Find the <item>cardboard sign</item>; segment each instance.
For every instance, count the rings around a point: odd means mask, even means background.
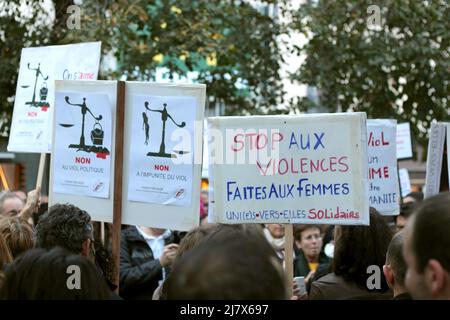
[[[123,196],[124,202],[122,220],[124,224],[139,225],[180,230],[188,230],[199,225],[200,188],[201,174],[203,128],[206,87],[202,85],[181,85],[126,82],[125,111],[124,173]]]
[[[403,169],[399,169],[399,175],[401,190],[401,195],[402,197],[406,197],[410,192],[411,194],[411,184],[410,182],[408,170],[405,168],[401,168]]]
[[[382,215],[395,215],[399,214],[399,191],[397,169],[396,144],[396,120],[380,119],[374,119],[372,120],[367,120],[368,142],[368,159],[369,199],[369,206],[376,208]]]
[[[444,146],[446,135],[447,123],[432,123],[430,130],[428,148],[427,156],[426,175],[426,180],[424,198],[427,198],[437,194],[440,192],[442,165]]]
[[[55,106],[55,80],[97,80],[100,58],[101,42],[94,42],[69,45],[28,48],[22,50],[11,129],[9,137],[8,151],[17,152],[49,153],[51,149],[52,129],[52,123]]]
[[[397,159],[401,160],[402,159],[407,159],[412,158],[413,155],[412,150],[411,137],[410,128],[410,124],[408,123],[402,123],[397,125],[397,150],[396,148],[397,155]]]
[[[59,203],[71,203],[88,212],[95,221],[113,222],[113,187],[112,182],[115,175],[114,161],[115,157],[114,144],[115,146],[117,81],[56,81],[55,115],[53,125],[52,159],[50,169],[50,204]]]
[[[294,116],[272,116],[222,117],[208,118],[209,164],[213,191],[210,195],[211,221],[222,223],[308,223],[331,224],[369,224],[369,213],[367,181],[367,144],[366,117],[365,113],[343,113]]]

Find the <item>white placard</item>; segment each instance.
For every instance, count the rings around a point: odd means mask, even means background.
[[[411,193],[411,184],[410,182],[408,170],[405,168],[401,168],[403,169],[399,169],[399,174],[401,189],[401,193],[402,197],[406,197],[407,195]]]
[[[442,169],[442,163],[445,139],[446,137],[446,123],[432,123],[430,129],[428,147],[427,157],[426,174],[426,180],[424,198],[430,197],[439,193],[440,187],[440,181]]]
[[[203,129],[206,85],[187,85],[126,82],[125,107],[125,123],[123,200],[122,223],[179,230],[189,230],[199,224]],[[147,138],[147,123],[148,125],[148,141]]]
[[[369,213],[367,179],[367,152],[366,117],[365,113],[340,113],[294,116],[272,116],[222,117],[208,118],[209,170],[213,187],[209,207],[212,207],[210,221],[222,223],[301,223],[336,224],[369,224]]]
[[[399,214],[399,191],[397,169],[396,144],[396,129],[397,125],[396,120],[382,119],[367,119],[368,151],[369,206],[376,208],[382,215],[395,215]]]
[[[14,109],[8,146],[8,151],[17,152],[49,153],[51,149],[52,129],[52,124],[54,109],[55,80],[97,80],[99,66],[101,42],[93,42],[68,45],[27,48],[22,49],[21,59],[17,85]]]
[[[95,221],[113,222],[113,179],[115,172],[114,164],[115,156],[116,109],[117,91],[117,81],[56,81],[55,87],[56,95],[55,117],[53,123],[54,128],[53,132],[52,155],[50,170],[49,205],[57,203],[71,203],[88,212]],[[109,155],[105,152],[88,152],[74,148],[67,148],[71,144],[80,144],[82,116],[82,107],[69,105],[64,97],[68,95],[70,103],[82,104],[84,97],[86,105],[97,118],[101,113],[102,119],[98,122],[102,125],[103,141],[98,140],[101,136],[100,131],[95,130],[98,126],[90,113],[86,109],[85,120],[84,139],[86,145],[94,145],[92,138],[98,143],[102,142],[102,148],[108,149]],[[61,183],[65,180],[64,176],[73,181],[80,181],[88,186],[93,177],[102,179],[96,186],[92,185],[92,191],[88,193],[77,192],[73,182],[59,190]],[[68,162],[79,170],[62,170],[62,165]],[[102,173],[97,172],[92,176],[88,175],[90,168],[104,168]],[[97,143],[95,147],[101,147]]]
[[[59,193],[104,198],[109,198],[110,172],[111,163],[112,119],[111,114],[114,109],[107,95],[98,93],[82,93],[63,91],[57,91],[55,97],[56,106],[55,115],[55,134],[53,159],[54,163],[54,171],[53,192]]]
[[[195,125],[197,105],[197,98],[192,96],[157,96],[135,95],[132,102],[132,115],[129,177],[128,200],[135,201],[189,207],[191,203],[192,193],[194,153],[191,137],[195,137]]]
[[[401,123],[397,125],[397,139],[396,137],[397,145],[396,151],[397,153],[397,159],[407,159],[412,158],[413,154],[412,151],[411,136],[410,129],[410,125],[407,121],[407,123]]]

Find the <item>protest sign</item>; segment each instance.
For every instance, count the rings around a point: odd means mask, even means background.
[[[410,182],[408,170],[405,168],[401,168],[403,169],[399,169],[399,176],[401,188],[401,195],[402,197],[406,197],[410,192],[411,194],[411,184]]]
[[[395,215],[399,214],[399,190],[397,170],[396,143],[396,129],[397,125],[396,120],[380,119],[372,119],[367,120],[368,150],[368,163],[369,195],[369,206],[376,208],[382,215]]]
[[[308,223],[331,224],[369,224],[369,213],[367,179],[367,146],[366,117],[365,113],[340,113],[293,116],[208,117],[209,169],[213,189],[210,207],[212,206],[210,221],[222,223]]]
[[[413,155],[412,150],[411,137],[410,128],[410,124],[408,123],[402,123],[397,125],[397,146],[396,151],[397,155],[397,159],[401,160],[404,159],[408,159],[412,158]]]
[[[53,112],[55,108],[54,104],[55,80],[96,80],[99,67],[101,42],[30,48],[26,48],[22,50],[11,129],[9,137],[8,151],[17,152],[49,153],[51,148]]]
[[[114,150],[116,126],[116,119],[117,81],[56,81],[55,96],[55,113],[53,129],[52,157],[50,183],[50,197],[52,203],[71,203],[89,212],[93,220],[112,222],[113,212],[113,187],[111,181],[114,176],[115,168],[111,163],[115,158]]]
[[[124,183],[124,200],[123,223],[167,228],[179,230],[188,230],[199,224],[200,190],[204,108],[205,104],[205,85],[181,85],[126,82],[126,90],[125,141],[123,152],[127,155],[124,160],[124,173],[126,177]]]
[[[445,123],[432,123],[430,129],[428,147],[427,157],[426,174],[426,178],[424,198],[428,198],[439,193],[441,191],[442,169],[443,161],[444,147],[446,136],[448,133],[447,126],[449,125]],[[448,141],[447,143],[447,150],[448,148]],[[447,188],[449,186],[444,186]]]

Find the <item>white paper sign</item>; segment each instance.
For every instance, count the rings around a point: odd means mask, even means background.
[[[125,82],[125,117],[123,179],[122,195],[123,201],[122,224],[136,225],[185,231],[199,225],[203,129],[206,86],[199,84],[164,84],[137,82]]]
[[[397,150],[396,148],[397,155],[397,159],[405,159],[412,158],[413,154],[412,153],[411,136],[410,129],[410,124],[408,123],[402,123],[397,125]]]
[[[397,215],[399,212],[399,191],[397,169],[396,144],[396,120],[380,119],[367,120],[368,149],[369,199],[369,206],[376,208],[382,215]]]
[[[98,74],[101,42],[94,42],[69,45],[28,48],[22,49],[21,59],[17,85],[15,102],[8,147],[8,151],[21,152],[49,153],[51,149],[52,129],[52,121],[55,108],[54,104],[55,80],[96,80]]]
[[[93,93],[85,94],[70,92],[56,92],[55,131],[55,144],[53,158],[54,164],[53,168],[54,172],[53,191],[59,193],[104,198],[109,198],[111,157],[112,125],[111,113],[113,108],[106,94],[97,94]]]
[[[367,181],[367,156],[366,117],[365,113],[343,113],[294,116],[271,116],[225,117],[208,118],[209,163],[213,184],[213,198],[209,200],[213,215],[210,220],[221,223],[307,223],[330,224],[369,224],[369,213]]]
[[[189,207],[191,203],[193,170],[193,158],[194,152],[191,140],[194,136],[197,100],[193,97],[159,96],[142,96],[134,96],[133,107],[133,118],[130,152],[130,165],[129,174],[130,180],[128,196],[128,200]]]
[[[446,127],[447,127],[445,123],[432,123],[430,129],[428,147],[427,157],[426,176],[426,180],[424,198],[428,198],[439,193],[440,187],[440,181],[442,169],[442,163],[445,139],[446,137]]]
[[[406,197],[410,192],[411,194],[411,184],[410,182],[408,170],[405,168],[401,168],[403,169],[399,169],[399,175],[401,187],[401,193],[402,197]]]

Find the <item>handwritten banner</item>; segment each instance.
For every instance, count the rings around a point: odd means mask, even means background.
[[[381,119],[367,120],[368,150],[368,163],[369,169],[368,173],[369,185],[369,205],[375,208],[383,215],[395,215],[399,214],[399,190],[397,170],[396,143],[396,120]]]
[[[210,221],[224,223],[308,223],[331,224],[369,224],[367,182],[367,156],[366,117],[365,113],[330,114],[291,116],[216,117],[208,119],[209,167],[213,190],[210,206],[212,206]]]

